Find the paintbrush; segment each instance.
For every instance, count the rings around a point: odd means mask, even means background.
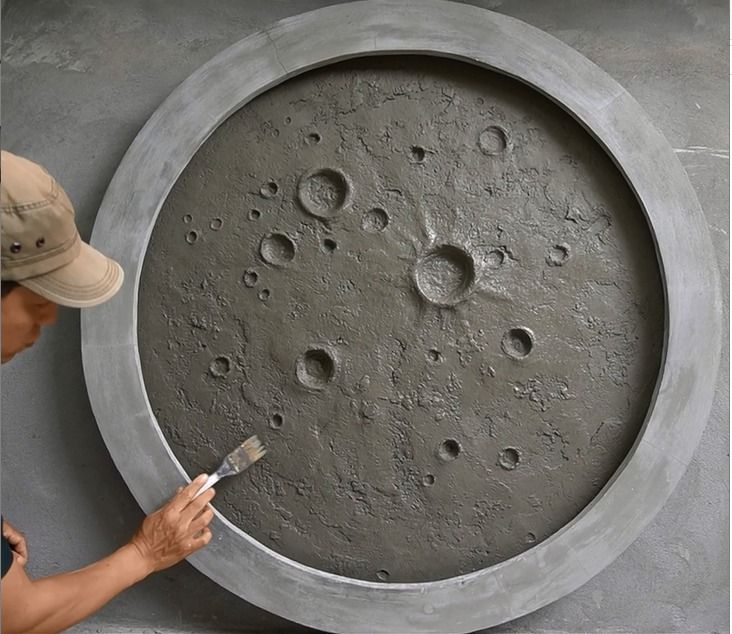
[[[241,473],[266,454],[266,450],[255,434],[246,440],[227,455],[218,469],[213,474],[209,475],[205,483],[199,490],[194,497],[194,499],[225,477],[236,475]]]

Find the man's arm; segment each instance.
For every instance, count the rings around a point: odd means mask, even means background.
[[[175,564],[210,541],[211,533],[208,527],[214,512],[206,506],[214,496],[212,489],[193,499],[206,477],[202,475],[176,494],[168,503],[146,518],[131,541],[107,557],[79,570],[34,580],[29,578],[17,559],[2,579],[2,630],[4,634],[31,632],[57,632],[67,628],[93,613],[122,591],[152,573]]]

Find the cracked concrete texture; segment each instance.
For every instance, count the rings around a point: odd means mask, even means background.
[[[10,0],[3,3],[3,147],[39,160],[58,176],[74,201],[82,235],[88,237],[103,193],[132,138],[166,96],[183,79],[226,46],[277,19],[329,4],[317,1],[244,2],[240,0],[158,2],[93,0],[84,4]],[[87,400],[81,368],[77,311],[60,311],[59,321],[34,347],[2,371],[2,511],[26,532],[31,550],[30,572],[45,574],[80,566],[112,550],[131,534],[142,515],[117,472],[98,433]],[[646,531],[616,562],[572,595],[493,632],[729,632],[728,517],[729,371],[726,339],[715,404],[697,455],[670,500]],[[632,93],[676,149],[728,149],[728,3],[715,0],[629,2],[518,0],[477,0],[470,3],[517,17],[562,39],[598,64]],[[132,588],[74,631],[81,632],[139,630],[204,631],[292,632],[305,630],[256,608],[226,592],[185,563]],[[710,223],[725,290],[729,281],[728,160],[718,152],[678,152]],[[8,56],[7,41],[46,48],[45,56],[22,64],[23,46]],[[66,56],[69,62],[89,66],[85,73],[61,68],[47,60]]]
[[[254,431],[270,447],[268,457],[244,477],[220,484],[216,506],[234,523],[273,550],[320,569],[366,580],[427,581],[463,574],[503,561],[553,534],[587,505],[622,461],[644,419],[659,366],[663,335],[662,289],[650,234],[628,187],[598,145],[563,111],[516,81],[455,62],[410,56],[349,62],[300,76],[254,100],[219,127],[182,173],[162,209],[148,247],[140,287],[138,334],[143,373],[152,408],[176,455],[191,475],[216,468],[217,460]]]

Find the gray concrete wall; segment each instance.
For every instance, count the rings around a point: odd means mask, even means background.
[[[329,4],[321,1],[165,0],[90,0],[86,3],[52,0],[7,0],[3,3],[2,146],[42,163],[60,179],[76,206],[81,235],[88,239],[101,198],[125,150],[153,111],[176,85],[223,48],[276,19]],[[725,288],[729,285],[729,122],[728,5],[722,0],[621,0],[610,3],[603,0],[485,0],[472,3],[516,17],[558,37],[597,63],[632,93],[678,152],[708,218]],[[41,576],[80,566],[105,554],[128,538],[143,516],[114,466],[101,439],[88,402],[81,365],[78,311],[62,310],[57,325],[46,331],[36,346],[2,369],[2,507],[4,515],[26,532],[31,552],[30,573]],[[494,630],[504,632],[720,632],[729,630],[729,345],[726,339],[717,393],[709,424],[690,468],[662,512],[636,542],[611,566],[575,593],[535,613]],[[76,632],[202,631],[281,632],[305,631],[239,600],[184,563],[125,591]]]

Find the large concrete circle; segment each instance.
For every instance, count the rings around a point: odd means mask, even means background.
[[[523,81],[563,107],[597,139],[620,169],[645,213],[655,242],[666,294],[666,338],[663,365],[642,431],[620,468],[597,496],[575,519],[537,546],[499,564],[472,573],[434,582],[384,584],[337,576],[296,563],[263,546],[218,514],[212,526],[216,540],[189,560],[205,574],[244,599],[287,618],[329,631],[370,632],[466,632],[494,625],[528,613],[576,589],[617,557],[660,510],[692,457],[710,409],[720,348],[720,303],[717,271],[704,218],[684,171],[663,137],[655,130],[636,102],[616,83],[588,60],[553,38],[516,20],[469,6],[442,2],[358,2],[332,7],[287,19],[230,47],[187,79],[162,105],[132,143],[108,189],[94,229],[92,243],[119,261],[128,273],[124,287],[111,302],[83,313],[83,362],[92,405],[107,447],[134,495],[146,512],[160,505],[186,477],[161,434],[145,392],[137,345],[137,296],[143,259],[158,212],[177,178],[207,137],[231,114],[259,94],[297,74],[316,67],[358,56],[415,53],[448,57],[491,69]],[[501,145],[500,131],[482,139],[488,155]]]
[[[594,498],[618,468],[640,431],[660,368],[664,328],[663,287],[650,231],[633,193],[603,149],[569,114],[519,81],[459,61],[421,56],[353,59],[303,73],[260,95],[222,123],[187,164],[161,208],[146,252],[138,296],[138,332],[141,367],[148,397],[166,441],[188,474],[207,472],[243,437],[256,433],[269,449],[268,457],[245,477],[219,485],[215,506],[227,519],[273,551],[313,568],[367,581],[420,582],[450,578],[489,567],[529,549],[569,523]],[[299,201],[303,182],[326,207],[341,208],[328,218],[312,215]]]

